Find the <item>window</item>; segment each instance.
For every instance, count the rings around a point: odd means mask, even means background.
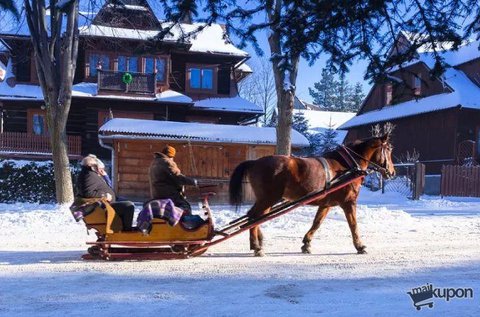
[[[421,93],[421,74],[418,74],[413,76],[414,81],[413,85],[414,89],[414,94],[415,96],[419,96]]]
[[[211,67],[201,67],[193,66],[188,68],[187,84],[189,89],[193,90],[214,91],[215,87],[215,77],[216,73],[215,68]]]
[[[125,56],[119,56],[118,59],[118,71],[123,72],[123,71],[127,71],[127,57]]]
[[[118,71],[123,72],[138,72],[138,57],[128,56],[118,56]]]
[[[96,54],[93,53],[89,55],[89,75],[94,78],[97,74],[97,68],[108,70],[110,69],[110,59],[108,55]],[[119,63],[120,65],[120,60]]]
[[[28,133],[34,134],[37,135],[47,135],[46,115],[44,110],[38,109],[29,109],[27,110],[28,118],[27,127]]]
[[[160,82],[165,82],[166,74],[166,59],[164,58],[156,58],[156,80]]]
[[[392,104],[393,94],[393,88],[391,83],[389,83],[385,85],[385,105],[390,105]]]
[[[146,57],[144,60],[144,73],[155,73],[156,71],[156,78],[157,82],[165,83],[166,79],[166,74],[167,70],[166,67],[167,63],[166,58],[160,57],[155,58],[153,57]]]

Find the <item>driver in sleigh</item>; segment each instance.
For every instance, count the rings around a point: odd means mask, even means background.
[[[163,199],[171,199],[175,206],[180,208],[184,211],[184,215],[191,215],[192,211],[191,205],[186,199],[184,192],[184,185],[198,186],[197,180],[183,175],[174,160],[176,153],[176,148],[167,145],[161,152],[156,152],[154,155],[154,159],[151,164],[149,172],[150,180],[150,195],[152,200]]]

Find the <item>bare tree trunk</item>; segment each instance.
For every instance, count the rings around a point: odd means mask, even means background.
[[[35,55],[35,60],[38,77],[45,101],[47,116],[47,123],[50,135],[56,190],[57,203],[63,204],[73,201],[73,189],[69,165],[66,126],[71,103],[73,79],[75,73],[78,50],[78,0],[73,0],[60,3],[49,1],[50,21],[50,29],[46,26],[47,13],[47,4],[45,0],[24,0],[25,9]]]
[[[277,133],[277,141],[276,154],[283,155],[291,155],[291,133],[293,113],[293,94],[289,91],[283,91],[279,93],[281,97],[277,102],[278,114],[278,121],[276,129]]]
[[[73,189],[70,169],[68,155],[67,136],[65,131],[54,127],[54,131],[50,131],[51,144],[52,148],[52,156],[53,160],[56,189],[56,197],[58,203],[67,203],[73,201]]]
[[[282,55],[281,38],[281,31],[276,24],[280,19],[283,1],[277,0],[267,10],[268,19],[271,24],[270,33],[268,40],[272,57],[272,64],[277,97],[278,121],[276,131],[277,143],[276,154],[283,155],[291,155],[291,135],[293,116],[293,110],[295,91],[295,87],[298,70],[299,60],[299,53],[292,52],[289,56]]]

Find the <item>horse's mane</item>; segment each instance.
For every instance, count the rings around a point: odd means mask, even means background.
[[[378,137],[371,137],[363,139],[360,140],[356,140],[345,145],[345,147],[349,148],[356,152],[358,152],[362,151],[364,147],[372,141],[378,139]],[[342,158],[338,152],[338,147],[334,150],[322,153],[320,156],[324,158],[334,159],[337,160]]]

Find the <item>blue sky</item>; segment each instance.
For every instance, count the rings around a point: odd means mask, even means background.
[[[327,55],[321,59],[317,60],[315,64],[311,66],[304,60],[301,61],[297,80],[297,89],[296,93],[299,98],[308,102],[312,102],[312,98],[309,93],[308,88],[313,87],[314,83],[320,80],[322,70],[325,66]],[[349,72],[346,76],[347,80],[352,84],[359,82],[363,85],[364,94],[367,94],[371,86],[369,82],[364,79],[365,72],[367,67],[367,62],[363,60],[357,60],[350,68]],[[270,55],[266,32],[261,32],[257,37],[257,38],[266,58]],[[260,59],[253,48],[251,46],[244,48],[251,56],[250,62],[257,65],[256,60]],[[235,42],[234,37],[233,40]]]

